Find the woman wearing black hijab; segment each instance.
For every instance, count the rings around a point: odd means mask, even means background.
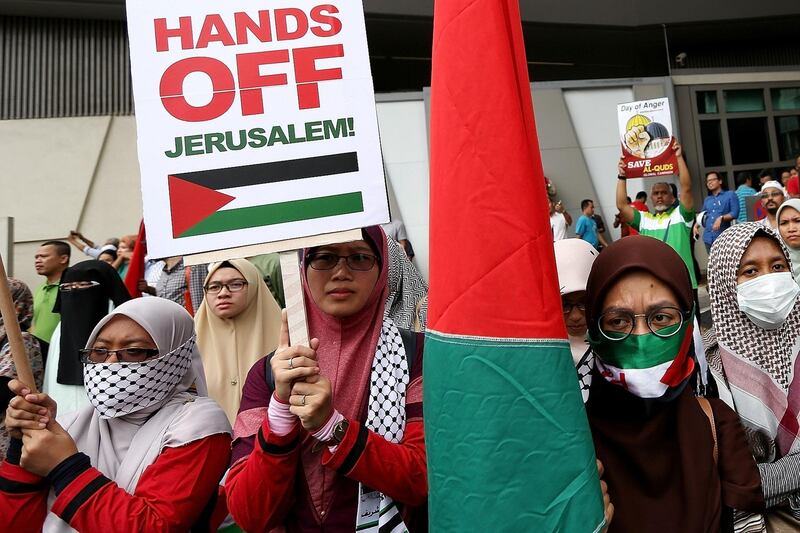
[[[609,495],[615,503],[615,516],[609,532],[710,532],[732,531],[732,509],[755,510],[764,508],[758,469],[749,451],[738,416],[719,400],[696,399],[688,383],[696,367],[692,355],[693,295],[689,275],[680,257],[667,245],[651,237],[634,236],[615,242],[595,261],[587,285],[586,312],[590,343],[596,356],[596,366],[586,407],[598,459],[604,462]]]
[[[79,350],[84,348],[91,332],[95,326],[110,310],[109,301],[116,307],[130,299],[130,295],[115,269],[102,261],[88,260],[70,267],[63,272],[54,311],[60,313],[61,321],[52,338],[45,378],[44,390],[57,400],[63,412],[69,412],[87,403],[83,386],[83,367],[79,358]]]

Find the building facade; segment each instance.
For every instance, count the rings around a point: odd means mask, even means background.
[[[704,174],[718,170],[732,189],[736,172],[779,171],[793,164],[800,151],[800,8],[795,0],[773,0],[766,5],[752,2],[714,0],[703,3],[675,0],[666,10],[618,0],[541,2],[520,2],[544,172],[553,181],[564,204],[577,217],[581,199],[592,197],[609,226],[616,211],[614,197],[616,162],[620,153],[616,130],[616,103],[668,96],[673,110],[674,129],[683,143],[699,201],[705,195]],[[135,125],[123,0],[4,0],[0,8],[0,187],[14,193],[0,195],[0,216],[14,216],[14,274],[34,285],[39,282],[32,267],[34,249],[44,240],[64,237],[73,228],[96,240],[135,232],[141,213]],[[422,271],[427,272],[428,123],[433,1],[402,1],[364,0],[384,159],[393,216],[405,222]],[[650,186],[644,179],[628,184],[631,195]]]

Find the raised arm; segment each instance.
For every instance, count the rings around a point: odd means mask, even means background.
[[[618,165],[618,178],[616,194],[616,201],[619,212],[624,222],[629,223],[633,222],[634,218],[634,208],[628,204],[627,199],[626,171],[625,167],[624,158],[620,158]]]
[[[96,246],[94,242],[87,238],[81,233],[80,232],[76,232],[76,234],[81,241],[87,246],[91,248],[95,248]]]
[[[691,176],[682,154],[682,148],[679,142],[676,139],[673,143],[672,148],[677,158],[678,163],[680,186],[680,202],[684,210],[688,212],[694,212],[694,200],[692,190]]]

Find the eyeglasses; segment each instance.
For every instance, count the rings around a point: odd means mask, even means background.
[[[215,294],[220,293],[223,287],[228,289],[229,293],[238,292],[244,289],[248,284],[245,280],[236,280],[226,283],[213,282],[204,287],[204,289],[207,293]]]
[[[564,302],[562,302],[563,314],[568,316],[572,311],[573,309],[577,308],[580,312],[585,312],[585,306],[583,303],[575,304]]]
[[[59,290],[64,292],[68,292],[82,290],[101,285],[96,281],[75,281],[73,282],[67,282],[59,284]]]
[[[760,196],[762,199],[775,198],[784,196],[784,194],[780,192],[774,192],[770,193],[761,193]]]
[[[322,252],[310,255],[307,261],[308,265],[315,270],[330,270],[336,267],[341,259],[345,259],[347,265],[351,270],[360,271],[368,271],[372,269],[377,260],[377,256],[365,253],[357,253],[345,256],[336,255],[332,253]]]
[[[686,313],[676,307],[664,306],[645,314],[635,314],[625,310],[612,310],[601,315],[598,319],[598,326],[601,334],[608,339],[614,341],[620,341],[625,339],[633,332],[637,318],[644,318],[648,327],[652,333],[661,338],[667,338],[673,336],[680,330],[685,318]]]
[[[79,350],[80,360],[83,364],[93,364],[104,363],[112,354],[116,355],[119,362],[131,363],[142,362],[159,354],[159,350],[155,348],[132,347],[116,350],[110,350],[102,348],[97,348],[83,349]]]

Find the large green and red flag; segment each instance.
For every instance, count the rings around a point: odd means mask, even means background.
[[[428,455],[430,495],[429,509],[431,531],[594,532],[604,527],[602,502],[592,443],[563,321],[548,213],[517,0],[439,0],[435,1],[431,111],[430,278],[429,315],[424,362],[426,443]]]

